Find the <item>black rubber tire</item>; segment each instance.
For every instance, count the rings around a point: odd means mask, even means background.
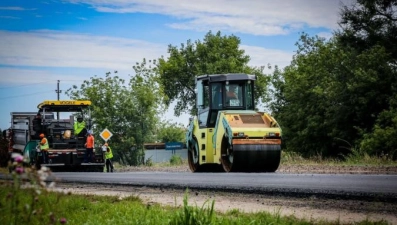
[[[189,142],[188,151],[188,159],[189,167],[192,172],[199,172],[200,167],[199,160],[199,148],[197,143],[198,143],[196,139],[195,140],[196,144],[190,143]]]

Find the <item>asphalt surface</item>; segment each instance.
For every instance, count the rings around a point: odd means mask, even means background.
[[[128,186],[169,188],[206,190],[227,192],[250,193],[256,193],[299,197],[300,196],[305,197],[314,195],[322,197],[332,198],[355,199],[375,199],[378,201],[393,202],[397,202],[397,175],[372,175],[350,174],[292,174],[270,173],[181,173],[159,172],[140,172],[106,173],[78,173],[60,172],[53,174],[48,181],[55,181],[63,183],[98,184],[106,184]]]

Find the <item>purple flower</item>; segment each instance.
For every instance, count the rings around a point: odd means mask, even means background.
[[[59,220],[61,224],[66,224],[67,222],[66,218],[62,218]]]
[[[23,161],[23,156],[21,154],[17,153],[12,153],[12,158],[15,160],[13,161],[19,163]]]
[[[15,168],[15,172],[19,174],[22,174],[24,172],[24,168],[20,166],[18,166]]]
[[[23,160],[23,156],[21,155],[19,155],[15,157],[14,160],[19,163],[21,163]]]

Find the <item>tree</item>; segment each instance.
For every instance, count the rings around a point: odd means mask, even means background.
[[[127,84],[125,80],[107,73],[105,78],[97,77],[93,77],[89,80],[85,80],[80,87],[74,86],[67,90],[66,94],[73,99],[89,99],[92,103],[92,110],[93,126],[96,131],[101,131],[105,128],[109,129],[114,135],[109,141],[113,148],[116,160],[120,160],[122,164],[138,165],[143,163],[144,150],[143,146],[150,133],[153,132],[154,126],[157,122],[157,106],[161,104],[161,92],[154,84],[154,69],[151,69],[152,65],[147,65],[145,58],[142,63],[138,63],[133,67],[136,73],[136,76],[131,76]]]
[[[274,88],[273,94],[274,100],[270,105],[275,117],[283,129],[283,135],[286,139],[285,143],[288,150],[300,152],[307,156],[318,154],[335,155],[339,153],[338,148],[333,148],[333,137],[345,136],[346,129],[336,127],[345,117],[339,117],[337,112],[341,110],[340,105],[343,97],[338,94],[338,90],[339,86],[336,74],[341,69],[338,65],[345,55],[341,49],[335,48],[333,40],[328,42],[321,38],[317,37],[313,37],[303,34],[300,40],[297,44],[298,48],[297,52],[294,56],[290,66],[287,66],[283,71],[276,68],[273,74],[272,81]]]
[[[136,142],[136,149],[142,158],[139,164],[144,163],[144,143],[149,141],[155,132],[156,125],[159,123],[159,116],[161,111],[164,111],[161,103],[164,102],[163,93],[157,82],[157,73],[156,60],[153,61],[149,60],[149,66],[144,58],[142,63],[137,63],[133,67],[135,71],[136,75],[132,77],[129,84],[131,88],[131,96],[130,100],[127,104],[126,107],[134,111],[131,117],[126,117],[126,120],[135,121],[135,122],[131,128],[135,131],[131,134],[134,138]]]
[[[185,143],[186,128],[183,125],[166,121],[167,122],[160,123],[158,127],[157,141],[158,140],[163,143],[170,142],[180,142]]]
[[[348,46],[360,52],[367,50],[375,46],[383,46],[392,59],[397,59],[397,0],[357,0],[356,3],[351,6],[344,6],[341,11],[341,17],[340,22],[341,30],[337,32],[337,36],[343,46]],[[396,61],[394,61],[394,66],[396,66]]]
[[[283,71],[276,69],[273,74],[272,82],[275,88],[274,99],[272,106],[276,117],[283,128],[283,133],[287,138],[286,145],[289,150],[299,151],[307,155],[312,155],[317,153],[334,156],[347,153],[341,145],[347,142],[360,148],[370,154],[392,154],[396,152],[397,144],[395,137],[397,133],[396,108],[396,96],[397,90],[396,75],[395,40],[396,16],[395,9],[396,1],[360,1],[352,7],[344,7],[342,11],[341,26],[342,30],[335,33],[335,36],[328,41],[323,40],[317,37],[310,37],[303,35],[297,44],[298,49],[290,66],[286,67]]]
[[[159,82],[163,89],[166,97],[165,102],[168,107],[171,102],[176,101],[176,105],[174,111],[177,117],[184,111],[193,115],[195,111],[194,107],[196,98],[194,88],[195,90],[194,78],[199,75],[210,74],[235,73],[247,73],[254,74],[258,76],[256,96],[266,98],[266,88],[268,79],[263,73],[263,68],[249,67],[248,64],[250,60],[249,56],[244,54],[244,50],[239,49],[240,39],[233,35],[223,37],[219,31],[215,34],[210,31],[205,36],[203,41],[198,40],[193,43],[189,39],[186,44],[181,44],[180,49],[176,46],[169,45],[168,52],[170,55],[167,59],[161,57],[158,64]]]
[[[341,45],[354,50],[359,55],[367,55],[366,59],[369,64],[361,69],[370,74],[371,80],[375,81],[370,83],[365,91],[371,96],[367,99],[369,111],[365,122],[368,126],[361,131],[363,137],[360,142],[360,146],[364,151],[374,154],[393,154],[397,158],[397,142],[396,138],[397,130],[397,120],[395,115],[397,115],[397,49],[397,0],[359,0],[351,7],[345,6],[342,11],[340,24],[342,29],[336,35]],[[357,84],[356,88],[361,88]]]

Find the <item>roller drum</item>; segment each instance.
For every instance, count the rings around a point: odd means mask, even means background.
[[[230,171],[225,172],[275,172],[279,166],[280,163],[281,149],[280,145],[272,145],[244,144],[239,145],[234,145],[231,153],[233,157],[229,161],[229,167]]]

